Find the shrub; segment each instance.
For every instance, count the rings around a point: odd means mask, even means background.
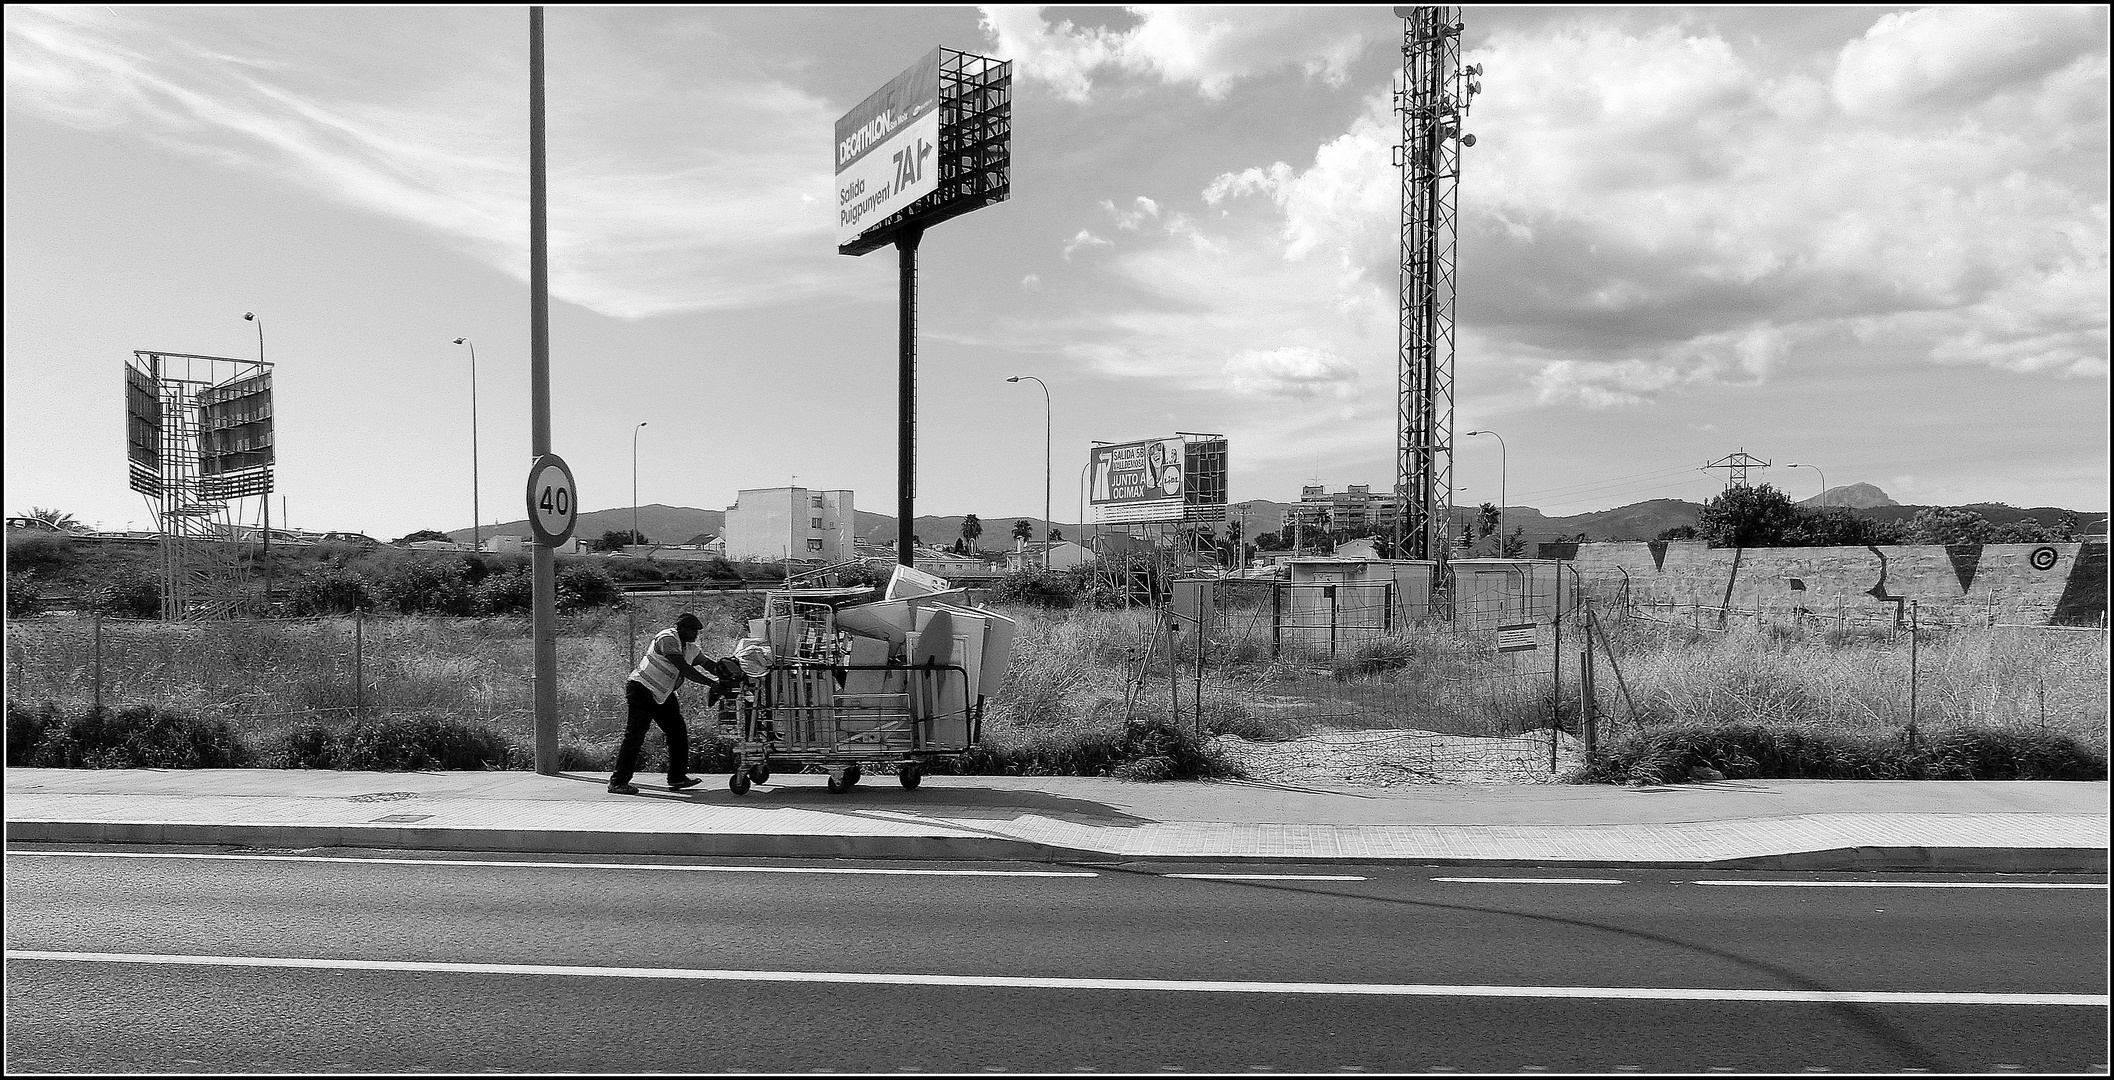
[[[1193,732],[1156,717],[1132,724],[1096,725],[1093,717],[1033,735],[1022,742],[1006,745],[988,737],[959,758],[941,758],[931,763],[930,772],[958,775],[1079,776],[1121,776],[1128,779],[1196,779],[1240,777],[1239,768],[1202,744]]]
[[[6,559],[9,569],[50,574],[65,570],[75,562],[76,549],[71,538],[62,534],[42,533],[7,536]]]
[[[36,581],[31,573],[9,571],[6,576],[5,616],[10,619],[24,618],[37,614],[41,608]]]
[[[1078,588],[1073,578],[1065,574],[1034,569],[1022,569],[1008,574],[992,587],[990,594],[991,602],[1063,609],[1072,607],[1077,599]]]
[[[1718,770],[1730,779],[2106,779],[2107,758],[2067,735],[1964,726],[1939,733],[1911,746],[1905,739],[1820,729],[1737,723],[1669,725],[1626,736],[1593,751],[1568,782],[1660,784],[1684,781],[1697,766]]]
[[[403,614],[468,615],[472,609],[468,572],[464,563],[456,560],[411,559],[393,566],[376,588],[382,599]]]
[[[532,764],[533,754],[518,749],[500,732],[482,725],[470,725],[441,715],[417,715],[353,721],[331,727],[311,726],[291,731],[287,737],[288,767],[368,771],[474,771],[509,768]]]
[[[9,702],[7,764],[11,766],[78,768],[232,768],[253,765],[256,755],[224,722],[203,719],[184,711],[144,705],[92,708],[65,719],[51,703],[32,709]]]
[[[160,580],[154,575],[135,569],[124,569],[115,572],[85,593],[84,598],[90,610],[99,614],[124,618],[158,618],[162,612],[162,592]]]
[[[526,566],[504,571],[495,571],[487,575],[472,591],[473,606],[478,614],[495,615],[528,613],[533,609],[534,587],[532,570]]]
[[[348,614],[357,611],[372,611],[378,606],[374,581],[358,571],[342,565],[329,565],[306,571],[297,577],[289,589],[289,604],[294,613],[300,615]]]
[[[582,564],[566,567],[556,575],[557,604],[561,610],[570,611],[611,605],[619,599],[619,593],[608,573],[596,566]]]

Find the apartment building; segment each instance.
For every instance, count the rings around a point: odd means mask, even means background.
[[[852,490],[811,490],[800,486],[739,490],[736,504],[726,509],[724,535],[726,557],[736,561],[768,561],[793,560],[834,563],[854,558],[855,514]]]

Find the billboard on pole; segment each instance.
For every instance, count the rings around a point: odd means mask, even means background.
[[[1226,501],[1226,442],[1222,439],[1187,442],[1178,436],[1094,447],[1090,459],[1090,492],[1091,520],[1096,523],[1117,524],[1224,520]]]
[[[939,174],[936,158],[940,140],[940,86],[941,50],[936,47],[836,122],[835,176],[839,199],[838,244],[844,245],[883,219],[938,189]]]

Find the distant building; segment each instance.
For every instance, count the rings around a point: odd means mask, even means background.
[[[1354,484],[1341,492],[1329,493],[1323,484],[1302,485],[1299,504],[1286,508],[1285,534],[1288,538],[1294,525],[1303,532],[1315,534],[1346,529],[1376,528],[1389,534],[1394,529],[1398,513],[1396,501],[1386,494],[1373,494],[1370,484]]]
[[[854,558],[855,514],[852,490],[814,490],[797,487],[739,490],[736,504],[726,509],[724,533],[725,557],[733,560],[766,562],[788,560],[815,561],[833,564]]]
[[[491,535],[483,538],[482,551],[494,553],[519,553],[524,550],[526,538],[512,535]]]
[[[1096,560],[1096,556],[1081,545],[1067,540],[1056,540],[1048,543],[1048,568],[1054,571],[1070,569]],[[1025,569],[1040,569],[1044,564],[1043,550],[1045,545],[1042,541],[1028,542],[1018,542],[1015,550],[1007,554],[1007,570],[1012,573]]]

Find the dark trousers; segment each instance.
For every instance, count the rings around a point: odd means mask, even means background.
[[[652,692],[635,680],[626,680],[627,723],[610,780],[611,784],[628,783],[633,776],[648,727],[653,724],[659,724],[667,744],[670,781],[680,780],[688,775],[688,738],[687,727],[675,693],[671,693],[664,702],[654,702]]]

